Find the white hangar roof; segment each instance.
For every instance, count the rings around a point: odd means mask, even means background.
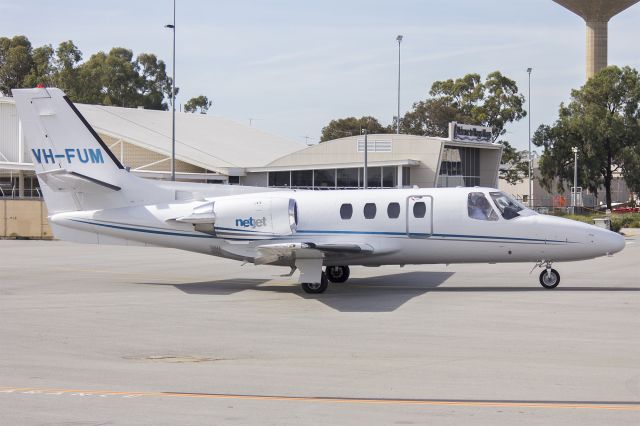
[[[304,145],[224,118],[208,115],[176,112],[176,159],[210,170],[217,171],[221,169],[253,167],[263,166],[278,158],[304,148]],[[163,111],[105,106],[77,104],[79,110],[97,131],[164,155],[171,156],[171,139],[172,127],[171,112]]]

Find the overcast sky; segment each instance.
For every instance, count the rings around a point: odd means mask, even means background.
[[[183,103],[191,97],[204,94],[214,101],[212,113],[248,124],[252,117],[254,126],[299,142],[317,141],[323,126],[332,118],[371,115],[388,125],[395,114],[397,98],[397,34],[403,34],[401,112],[410,109],[413,102],[424,99],[433,81],[461,76],[471,72],[486,74],[497,69],[515,80],[525,95],[527,90],[527,67],[532,66],[532,128],[555,120],[559,103],[567,100],[571,89],[583,85],[585,77],[585,25],[581,19],[549,0],[327,0],[319,1],[281,0],[276,1],[256,0],[215,1],[177,0],[177,62],[176,81],[181,90],[178,102]],[[131,48],[136,55],[142,52],[155,53],[171,67],[171,32],[162,27],[171,21],[172,0],[47,1],[41,0],[0,0],[0,36],[26,35],[35,46],[72,39],[88,59],[92,53],[118,46]],[[640,5],[636,5],[609,21],[609,63],[640,68]],[[527,148],[527,119],[508,127],[507,139],[520,148]]]

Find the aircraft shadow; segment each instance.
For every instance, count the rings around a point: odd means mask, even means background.
[[[150,285],[170,285],[188,294],[209,295],[228,295],[247,290],[262,291],[278,293],[293,293],[303,298],[315,300],[341,312],[388,312],[393,311],[412,299],[435,289],[452,276],[454,272],[408,272],[399,274],[374,277],[350,279],[347,283],[339,284],[331,283],[326,293],[318,295],[311,295],[304,292],[298,284],[292,282],[291,285],[268,285],[269,279],[231,279],[178,284],[160,283],[139,283]]]
[[[392,312],[412,299],[429,292],[475,293],[492,292],[624,292],[640,292],[640,287],[592,287],[588,286],[570,287],[561,287],[551,290],[547,290],[533,282],[525,286],[515,286],[507,284],[502,286],[459,286],[441,287],[454,273],[452,272],[436,272],[414,271],[398,274],[350,279],[347,283],[339,284],[331,283],[326,293],[318,295],[311,295],[304,292],[298,284],[284,285],[268,284],[271,279],[231,279],[184,283],[138,283],[150,285],[173,286],[187,294],[200,295],[229,295],[248,290],[278,293],[293,293],[302,298],[315,300],[341,312]]]

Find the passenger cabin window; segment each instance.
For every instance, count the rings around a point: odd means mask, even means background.
[[[366,203],[363,210],[365,219],[371,219],[375,218],[376,214],[376,204],[374,203]]]
[[[413,206],[413,214],[415,218],[424,218],[426,214],[426,205],[424,202],[420,201],[421,202],[416,202]]]
[[[351,204],[346,203],[341,205],[340,210],[340,215],[343,220],[346,220],[351,219],[353,212],[353,208]]]
[[[490,204],[484,193],[480,192],[471,192],[468,196],[468,216],[473,219],[489,221],[497,221],[498,217],[496,212]]]
[[[390,202],[387,208],[387,213],[389,218],[394,219],[398,218],[400,214],[400,207],[399,203],[395,202]]]

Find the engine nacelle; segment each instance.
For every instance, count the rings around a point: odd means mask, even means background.
[[[231,197],[204,204],[195,208],[193,214],[180,220],[194,224],[195,230],[212,234],[219,238],[236,239],[269,239],[275,237],[294,235],[297,225],[297,208],[295,200],[288,198],[237,198]]]

